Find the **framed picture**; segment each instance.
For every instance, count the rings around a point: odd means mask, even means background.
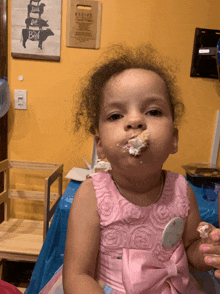
[[[60,50],[61,28],[61,0],[12,0],[12,57],[19,58],[45,60],[60,61]]]

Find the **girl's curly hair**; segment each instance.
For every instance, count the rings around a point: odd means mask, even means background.
[[[135,49],[121,45],[112,45],[107,51],[104,56],[104,62],[90,71],[88,75],[82,83],[82,88],[78,108],[75,119],[75,126],[76,132],[83,125],[86,131],[94,135],[94,134],[98,133],[99,125],[100,107],[103,95],[103,88],[108,80],[114,75],[118,74],[127,69],[138,68],[150,70],[158,74],[165,82],[167,89],[167,94],[175,127],[177,127],[179,124],[184,112],[184,105],[179,97],[180,93],[179,87],[176,84],[176,75],[175,77],[176,67],[173,71],[171,64],[168,65],[168,60],[160,57],[155,49],[150,45],[140,45]]]

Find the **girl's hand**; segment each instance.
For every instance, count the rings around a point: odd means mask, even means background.
[[[199,248],[200,252],[204,254],[204,260],[206,264],[213,267],[214,268],[216,268],[215,272],[215,276],[220,279],[220,229],[214,227],[211,223],[201,222],[196,230],[201,233],[200,234],[201,237],[203,241],[203,243]]]

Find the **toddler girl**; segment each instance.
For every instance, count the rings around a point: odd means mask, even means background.
[[[199,286],[190,276],[187,263],[200,270],[209,270],[213,266],[206,264],[204,254],[198,249],[203,242],[196,229],[201,221],[195,196],[193,190],[187,183],[182,175],[163,170],[163,165],[169,155],[177,153],[178,143],[177,123],[184,110],[182,102],[175,96],[178,92],[173,80],[168,73],[152,54],[152,47],[139,51],[126,50],[94,70],[83,93],[83,97],[77,117],[78,126],[84,119],[88,130],[95,136],[98,157],[102,160],[107,159],[111,165],[111,170],[93,174],[82,183],[75,195],[69,217],[63,271],[64,294],[91,293],[136,294],[203,293]],[[206,240],[212,250],[216,242],[212,236],[220,236],[219,231],[209,225],[212,230]]]

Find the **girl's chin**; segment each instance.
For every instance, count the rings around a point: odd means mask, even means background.
[[[121,160],[123,159],[119,159],[116,163],[115,161],[115,168],[118,169],[118,168],[121,169],[133,172],[136,171],[139,173],[140,171],[141,173],[143,168],[143,172],[146,171],[147,167],[149,167],[149,163],[144,159],[143,155],[135,156],[135,157],[130,155],[128,158]],[[114,164],[113,162],[112,167],[114,170]]]

